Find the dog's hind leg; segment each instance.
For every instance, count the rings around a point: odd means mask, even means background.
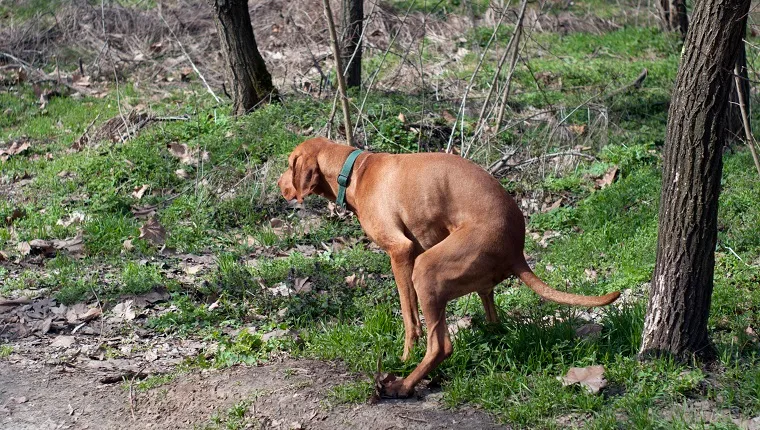
[[[448,332],[445,315],[447,301],[475,291],[486,291],[495,287],[494,274],[503,259],[498,253],[483,252],[483,241],[473,240],[473,237],[482,237],[481,232],[475,233],[464,228],[453,233],[444,240],[423,253],[416,259],[412,276],[413,284],[427,325],[427,349],[424,358],[407,378],[395,380],[383,387],[383,394],[392,397],[405,397],[412,394],[417,383],[444,360],[453,353],[453,348]]]
[[[404,238],[403,240],[399,240],[387,249],[391,259],[391,265],[394,275],[399,293],[401,309],[405,331],[404,349],[402,357],[403,362],[409,359],[412,350],[416,342],[422,334],[417,298],[412,282],[412,273],[416,256],[413,244],[409,239]]]
[[[494,289],[490,289],[486,291],[478,291],[478,294],[483,304],[484,309],[487,322],[492,323],[498,323],[498,316],[494,298]]]

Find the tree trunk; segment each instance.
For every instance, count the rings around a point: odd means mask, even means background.
[[[667,31],[680,31],[682,38],[685,39],[688,29],[688,18],[685,0],[659,0],[659,9],[663,28]]]
[[[729,140],[745,141],[745,132],[743,126],[743,122],[735,81],[733,79],[730,94],[730,101],[727,119],[728,136]],[[748,79],[747,60],[745,46],[743,40],[740,44],[739,52],[736,60],[741,78],[741,89],[749,119],[751,118],[750,111],[750,83]],[[746,34],[746,22],[745,27],[742,33],[743,38]]]
[[[708,338],[707,324],[712,292],[717,232],[717,214],[722,166],[722,150],[726,133],[724,125],[735,61],[751,0],[698,0],[693,14],[692,27],[687,37],[669,112],[666,141],[663,151],[663,170],[659,217],[657,256],[645,322],[641,352],[642,357],[664,355],[685,359],[696,356],[709,361],[715,357],[714,348]]]
[[[214,0],[215,21],[221,44],[226,66],[226,79],[233,101],[233,115],[242,115],[247,113],[264,101],[274,100],[278,98],[277,92],[272,83],[272,79],[258,50],[251,23],[247,0]]]
[[[345,78],[347,87],[351,88],[360,87],[361,83],[362,41],[363,17],[364,13],[363,8],[363,0],[342,0],[344,41],[341,53],[342,63],[345,67]]]

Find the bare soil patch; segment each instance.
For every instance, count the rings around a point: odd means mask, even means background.
[[[174,429],[202,427],[215,412],[223,416],[226,410],[242,400],[251,400],[247,414],[262,428],[285,429],[297,428],[320,429],[391,429],[395,428],[416,429],[465,428],[489,429],[504,428],[483,412],[471,409],[449,410],[442,408],[439,392],[425,391],[419,399],[384,401],[375,405],[364,404],[331,406],[326,399],[331,386],[358,379],[341,364],[304,360],[289,360],[261,367],[237,367],[221,370],[198,371],[178,377],[172,382],[145,392],[134,392],[131,409],[129,391],[120,384],[103,384],[87,372],[59,367],[37,365],[32,367],[6,361],[0,362],[0,427],[11,430],[114,428],[147,429]]]

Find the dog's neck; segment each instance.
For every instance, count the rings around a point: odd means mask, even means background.
[[[347,158],[356,148],[345,145],[336,144],[322,149],[318,156],[319,167],[323,180],[316,193],[334,202],[337,198],[338,186],[337,178]],[[364,163],[370,154],[366,152],[359,155],[354,164],[346,191],[345,199],[347,208],[355,212],[357,208],[355,196],[356,189],[364,169]]]

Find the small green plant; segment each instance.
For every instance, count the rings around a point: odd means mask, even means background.
[[[163,284],[163,278],[157,267],[147,264],[143,265],[131,261],[126,263],[122,272],[123,292],[129,294],[143,294]]]
[[[13,347],[10,345],[0,345],[0,358],[3,358],[7,357],[13,353]]]

